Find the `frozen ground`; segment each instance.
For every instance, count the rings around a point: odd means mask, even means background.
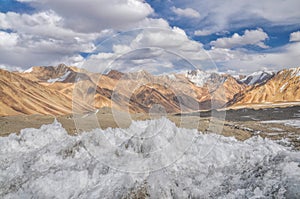
[[[291,119],[287,120],[274,120],[262,121],[262,123],[269,123],[274,124],[278,123],[279,124],[283,124],[287,126],[291,126],[296,128],[300,128],[300,119]]]
[[[164,118],[159,120],[133,122],[129,129],[122,130],[118,129],[96,130],[76,136],[70,136],[56,120],[53,124],[43,126],[39,129],[24,129],[18,136],[14,134],[0,138],[0,198],[130,198],[136,195],[153,198],[273,198],[300,198],[300,152],[291,150],[272,141],[258,137],[254,137],[243,142],[213,134],[202,134],[194,130],[180,129],[168,120]]]

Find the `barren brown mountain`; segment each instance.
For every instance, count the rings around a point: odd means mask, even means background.
[[[30,114],[45,114],[58,115],[67,114],[72,111],[72,101],[69,95],[65,95],[58,91],[50,89],[38,83],[22,77],[14,73],[3,70],[0,69],[0,115],[7,115]],[[82,110],[90,109],[88,105],[84,105],[84,103],[81,103],[76,106]]]
[[[163,107],[167,113],[185,112],[203,110],[207,110],[213,108],[220,108],[227,104],[234,106],[257,103],[271,102],[300,101],[299,82],[299,68],[284,70],[278,73],[272,78],[261,85],[249,85],[237,80],[229,75],[222,75],[215,73],[207,73],[198,70],[194,71],[190,71],[184,74],[152,75],[146,71],[142,71],[131,73],[123,73],[118,71],[112,70],[107,74],[92,73],[85,70],[61,64],[55,67],[51,66],[47,67],[34,67],[24,72],[10,72],[1,70],[0,85],[1,108],[0,115],[35,114],[52,114],[57,115],[70,114],[73,110],[83,112],[91,112],[103,107],[112,107],[121,110],[125,110],[133,113],[140,112],[149,112],[155,106]]]
[[[109,73],[108,76],[117,76],[118,81],[114,81],[115,83],[113,90],[131,99],[131,102],[137,102],[142,105],[143,109],[147,112],[153,104],[159,104],[165,108],[167,112],[176,112],[185,111],[183,112],[202,110],[207,110],[213,108],[219,108],[224,106],[228,101],[232,99],[235,94],[245,89],[246,85],[239,82],[229,75],[210,74],[209,77],[202,86],[197,85],[191,81],[185,74],[174,74],[154,76],[146,71],[138,71],[140,72],[121,74],[113,70],[113,75]],[[104,78],[106,80],[99,84],[102,86],[108,81]],[[196,78],[201,78],[202,76]]]
[[[273,77],[265,83],[261,85],[254,86],[249,90],[237,96],[234,100],[229,103],[234,106],[246,105],[266,103],[294,102],[300,101],[300,67],[296,68],[286,69],[280,71]]]

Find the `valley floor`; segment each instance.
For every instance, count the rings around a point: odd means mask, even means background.
[[[260,136],[264,138],[268,138],[274,140],[280,140],[279,142],[286,145],[290,143],[294,149],[300,150],[300,108],[298,105],[293,107],[277,108],[268,108],[256,110],[254,109],[248,109],[228,110],[225,112],[217,113],[205,112],[188,114],[174,115],[170,114],[166,116],[169,120],[175,123],[178,127],[189,128],[195,128],[202,132],[207,133],[212,132],[211,127],[217,126],[219,133],[225,136],[232,136],[239,140],[246,140],[254,136]],[[127,128],[131,125],[131,120],[142,120],[157,119],[145,114],[132,114],[130,119],[127,118],[120,113],[113,114],[110,109],[101,109],[97,114],[98,125],[89,123],[89,119],[83,119],[85,122],[80,123],[80,127],[76,126],[72,115],[64,116],[56,116],[57,119],[67,131],[71,135],[77,134],[80,131],[86,131],[93,130],[93,128],[99,127],[103,129],[112,128]],[[21,116],[16,116],[0,117],[0,136],[6,136],[12,133],[19,133],[21,129],[28,128],[38,128],[44,124],[51,124],[55,118],[54,116],[36,115],[23,115]],[[212,119],[212,115],[220,118]],[[89,117],[91,116],[82,116],[82,118]]]

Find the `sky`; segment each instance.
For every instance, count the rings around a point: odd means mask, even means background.
[[[196,1],[184,0],[80,0],[0,0],[0,68],[11,70],[24,70],[37,65],[47,66],[62,63],[86,68],[93,71],[102,71],[111,67],[121,70],[149,69],[152,73],[178,71],[193,67],[205,70],[215,70],[232,74],[245,74],[261,70],[276,71],[287,68],[300,66],[300,0],[254,0],[250,1],[240,0],[225,1],[221,0],[200,0]]]

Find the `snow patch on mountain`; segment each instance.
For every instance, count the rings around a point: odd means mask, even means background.
[[[33,71],[33,67],[30,67],[30,68],[22,72],[25,73],[31,73]]]
[[[200,87],[203,87],[207,82],[211,76],[211,73],[208,73],[201,70],[195,70],[193,71],[188,71],[186,72],[186,76],[189,80],[195,84]]]
[[[68,135],[64,128],[56,121],[52,124],[42,126],[40,129],[23,129],[19,135],[14,134],[0,138],[0,198],[7,198],[129,198],[136,193],[147,195],[150,198],[262,198],[266,197],[291,198],[299,198],[300,176],[300,152],[291,150],[272,141],[258,137],[254,137],[243,142],[232,138],[228,138],[214,134],[203,134],[193,130],[178,128],[171,122],[164,118],[159,120],[139,121],[134,123],[127,129],[110,129],[104,130],[98,129],[75,136]],[[178,134],[184,137],[194,136],[195,138],[188,148],[177,161],[159,170],[140,173],[124,172],[113,167],[114,162],[109,163],[105,160],[113,160],[121,164],[127,164],[131,160],[124,158],[128,152],[146,162],[153,156],[153,152],[162,150],[165,146],[172,145],[180,147],[181,140],[173,140],[173,136]],[[162,153],[154,160],[159,161],[172,157],[175,153],[170,150],[169,154]],[[154,139],[150,135],[156,135],[155,142],[146,141]],[[148,135],[147,139],[140,138]],[[140,165],[135,165],[138,169]]]
[[[249,75],[248,75],[242,79],[240,81],[246,84],[250,85],[261,84],[265,82],[271,78],[275,75],[275,73],[271,71],[257,71],[259,72],[255,72]]]
[[[288,69],[292,72],[291,75],[293,77],[300,77],[300,67],[296,68],[292,68]]]
[[[285,84],[280,87],[280,92],[282,93],[285,89],[288,84],[288,82],[285,83]]]
[[[71,71],[67,71],[66,73],[61,76],[57,78],[52,79],[48,79],[47,82],[50,83],[61,82],[65,81],[67,77],[71,74]]]
[[[173,74],[168,74],[167,77],[172,80],[176,80],[177,79],[175,75]]]

